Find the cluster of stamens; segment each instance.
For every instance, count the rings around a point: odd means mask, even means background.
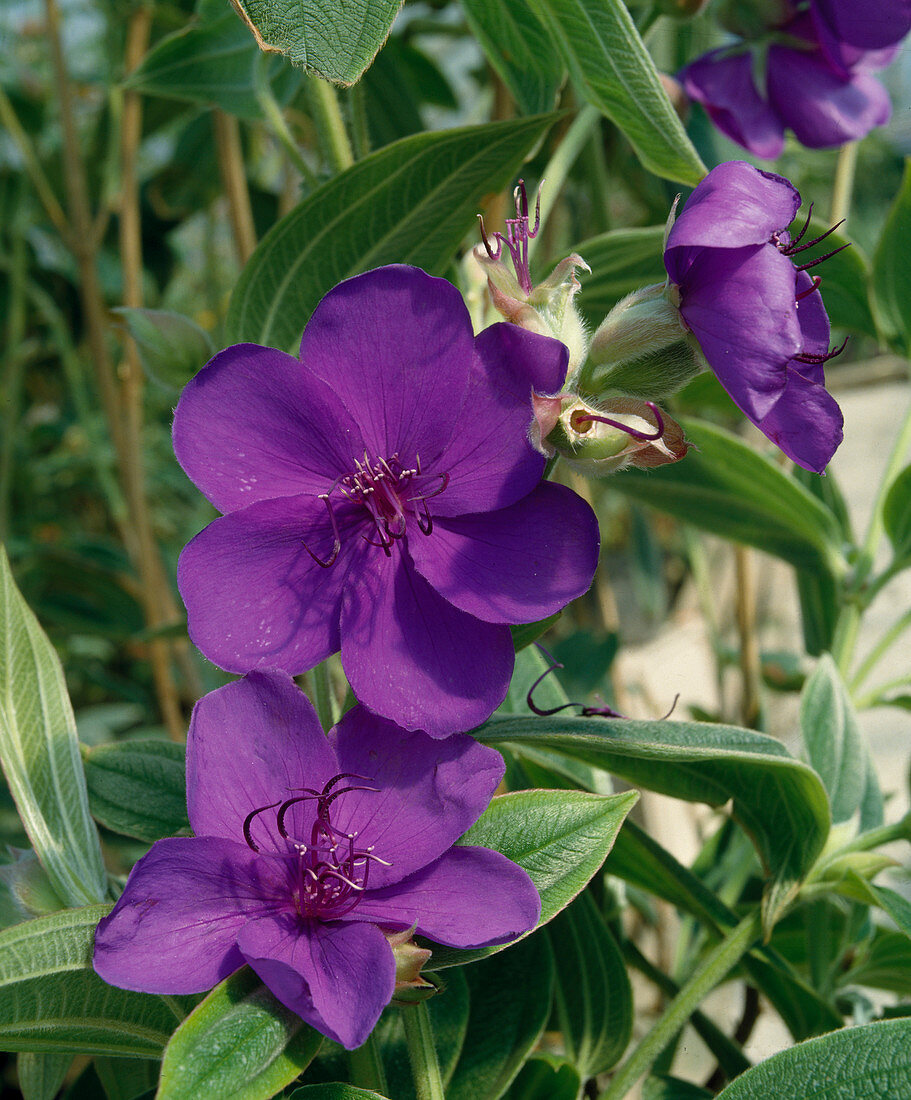
[[[395,541],[405,538],[409,514],[423,535],[431,535],[433,524],[427,501],[442,493],[450,482],[448,473],[423,476],[419,455],[413,467],[406,467],[396,452],[389,458],[371,460],[365,452],[363,460],[355,462],[355,472],[339,477],[326,493],[318,495],[328,510],[334,538],[333,547],[327,559],[321,559],[304,543],[305,548],[316,563],[325,569],[331,567],[337,559],[341,548],[341,535],[330,497],[337,491],[345,499],[364,508],[370,517],[375,538],[362,533],[365,541],[382,549],[390,557]]]
[[[328,781],[320,792],[310,788],[295,788],[292,797],[253,810],[245,819],[243,829],[245,841],[255,853],[261,850],[252,837],[253,822],[261,814],[269,810],[276,810],[276,829],[297,856],[295,880],[292,895],[296,911],[301,918],[337,919],[357,906],[367,886],[371,864],[375,862],[388,867],[390,863],[374,854],[372,845],[365,848],[355,847],[358,831],[346,832],[333,825],[330,818],[330,807],[337,798],[354,791],[377,791],[371,786],[348,786],[337,789],[337,784],[347,779],[366,779],[352,773],[340,773]],[[316,800],[316,813],[307,842],[292,837],[288,830],[287,815],[294,805]]]
[[[491,244],[487,235],[482,215],[478,215],[482,240],[489,257],[493,260],[499,259],[505,246],[511,258],[519,284],[526,294],[530,294],[534,286],[530,276],[528,240],[536,237],[540,224],[540,187],[536,200],[534,228],[530,228],[529,207],[524,180],[520,180],[514,191],[516,210],[516,218],[506,220],[506,235],[496,231],[493,236],[496,243],[495,249]]]
[[[795,238],[784,240],[780,234],[774,234],[772,241],[783,255],[791,257],[822,242],[843,224],[843,219],[812,240],[801,243],[809,228],[813,207],[811,202],[803,227]],[[841,345],[822,354],[804,353],[793,357],[798,361],[811,365],[820,365],[840,354],[846,348],[847,336]],[[806,271],[819,265],[851,245],[847,243],[801,265],[795,264],[796,271]],[[798,303],[819,289],[821,282],[820,276],[812,275],[809,287],[797,295],[796,299]]]

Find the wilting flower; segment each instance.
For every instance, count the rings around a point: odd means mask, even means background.
[[[714,50],[686,66],[678,76],[687,95],[704,107],[717,128],[759,157],[774,159],[783,149],[785,129],[791,129],[803,145],[814,148],[834,147],[859,138],[890,120],[891,106],[885,87],[870,73],[889,64],[909,26],[908,5],[891,0],[878,4],[884,15],[878,26],[873,5],[817,0],[808,11],[794,15],[784,25],[773,28],[754,44],[760,52],[753,54],[749,42]],[[757,87],[755,67],[758,58],[762,63],[762,77]]]
[[[589,506],[565,487],[541,481],[544,461],[527,440],[533,392],[556,393],[566,376],[567,352],[560,342],[500,323],[473,337],[467,309],[454,286],[414,268],[392,265],[340,283],[318,305],[303,335],[299,358],[253,344],[236,345],[217,355],[186,387],[175,414],[173,446],[184,469],[223,515],[200,533],[181,554],[178,575],[192,639],[210,660],[232,672],[275,667],[297,675],[340,649],[343,666],[358,701],[405,727],[441,736],[482,723],[505,696],[515,660],[509,624],[543,619],[588,589],[598,558],[597,522]]]
[[[396,987],[396,960],[406,929],[448,946],[474,947],[508,942],[536,926],[541,901],[526,873],[502,854],[485,848],[453,845],[487,805],[505,770],[499,754],[461,734],[442,741],[404,731],[356,706],[326,738],[308,701],[284,673],[254,673],[203,698],[194,709],[187,745],[188,813],[195,837],[159,840],[135,866],[119,902],[97,928],[94,969],[111,985],[150,993],[183,994],[205,991],[247,962],[282,1003],[324,1034],[352,1049],[365,1041]],[[401,975],[406,984],[415,985],[417,956]]]
[[[793,241],[787,229],[800,207],[800,195],[786,179],[740,162],[728,162],[712,170],[693,192],[669,233],[664,260],[681,318],[696,338],[710,367],[741,410],[797,464],[821,473],[842,439],[842,417],[839,407],[825,389],[823,364],[837,352],[829,351],[829,324],[818,289],[818,281],[806,272],[827,256],[796,267],[791,257],[823,238],[801,244],[807,225]]]

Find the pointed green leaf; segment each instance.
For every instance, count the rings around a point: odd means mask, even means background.
[[[837,520],[830,510],[780,467],[729,432],[709,424],[691,420],[684,423],[687,438],[694,446],[683,461],[663,467],[659,478],[647,471],[629,470],[611,479],[611,487],[641,502],[719,536],[757,547],[805,569],[824,569],[838,577],[846,568],[841,554],[842,534]]]
[[[15,585],[5,551],[0,546],[0,761],[26,832],[58,896],[73,907],[103,900],[106,893],[106,878],[97,831],[90,816],[84,775],[79,752],[75,722],[60,663],[49,641]]]
[[[710,1100],[715,1095],[708,1090],[675,1077],[661,1075],[649,1077],[643,1085],[642,1100]]]
[[[841,977],[841,984],[846,985],[854,984],[892,991],[902,996],[911,996],[911,938],[901,932],[877,928],[871,943],[863,950],[854,966]]]
[[[333,1083],[308,1085],[297,1089],[289,1096],[288,1100],[386,1100],[386,1098],[373,1091],[338,1082]]]
[[[110,911],[110,906],[98,905],[60,912],[19,924],[0,933],[0,1050],[65,1052],[157,1058],[186,1011],[186,999],[129,992],[109,986],[93,971],[92,962],[95,929],[99,920]]]
[[[800,720],[802,734],[810,762],[823,781],[829,796],[834,824],[848,820],[860,806],[866,778],[866,762],[852,702],[837,666],[827,653],[820,660],[815,671],[806,683],[801,696]]]
[[[534,790],[511,793],[495,797],[486,811],[458,843],[496,849],[524,868],[531,878],[541,898],[542,908],[539,927],[549,921],[579,893],[602,865],[626,816],[639,797],[635,791],[607,797],[579,791]],[[433,946],[433,955],[428,967],[434,970],[471,961],[503,950],[502,946],[462,950]]]
[[[209,334],[189,318],[179,313],[149,309],[120,307],[112,311],[124,318],[127,329],[137,344],[143,367],[151,379],[173,394],[177,394],[214,353],[215,349]]]
[[[882,230],[873,260],[873,299],[876,318],[883,333],[895,346],[911,351],[911,301],[906,290],[911,283],[911,158],[906,158],[902,183]]]
[[[160,1072],[160,1062],[146,1059],[107,1058],[98,1056],[94,1060],[95,1071],[104,1089],[106,1100],[133,1100],[155,1092]]]
[[[695,187],[708,172],[689,139],[681,121],[664,90],[653,62],[622,0],[532,0],[532,5],[550,31],[569,68],[572,77],[584,98],[614,122],[629,140],[643,165],[658,176]]]
[[[510,950],[471,966],[465,972],[469,987],[469,1020],[462,1052],[446,1091],[446,1100],[499,1100],[537,1043],[550,1015],[554,975],[554,959],[546,938],[535,934]]]
[[[511,1100],[576,1100],[580,1096],[583,1082],[579,1070],[567,1059],[536,1051],[525,1063],[506,1096]]]
[[[261,49],[285,54],[293,64],[325,79],[345,85],[354,84],[368,67],[385,40],[402,0],[314,0],[232,0],[235,8],[249,28]]]
[[[883,525],[892,545],[894,558],[898,561],[911,557],[911,464],[900,472],[889,488],[883,507]]]
[[[295,350],[305,324],[320,298],[339,281],[385,263],[410,263],[439,275],[466,233],[471,229],[485,194],[504,188],[556,117],[550,115],[416,135],[402,140],[367,157],[314,191],[263,238],[243,271],[231,298],[227,322],[231,339]]]
[[[797,1097],[815,1100],[879,1100],[911,1096],[911,1019],[899,1019],[843,1029],[784,1050],[742,1074],[720,1093],[718,1100],[767,1100],[771,1097]]]
[[[185,775],[185,747],[171,742],[137,740],[102,744],[84,751],[84,764],[91,811],[94,817],[112,831],[150,842],[188,830]]]
[[[19,1054],[16,1063],[18,1081],[24,1100],[54,1100],[73,1061],[72,1055],[66,1052],[54,1053],[44,1053],[24,1052]]]
[[[820,779],[813,770],[790,756],[780,741],[746,730],[723,725],[670,721],[648,722],[620,719],[551,717],[547,719],[495,716],[474,733],[481,742],[498,746],[504,743],[519,752],[541,748],[579,759],[593,766],[605,768],[630,783],[689,801],[703,801],[719,807],[732,798],[734,816],[749,834],[773,879],[767,888],[767,928],[792,895],[822,849],[829,830],[829,804]]]
[[[584,890],[577,899],[553,920],[546,930],[558,963],[554,999],[568,1058],[584,1077],[591,1077],[607,1071],[620,1059],[629,1041],[632,1029],[633,1004],[630,983],[619,948],[589,892]]]
[[[308,1065],[320,1047],[322,1036],[304,1023],[302,1019],[279,1003],[251,969],[244,967],[215,987],[184,1021],[173,1035],[163,1057],[158,1100],[223,1100],[226,1096],[238,1100],[268,1100],[296,1078]]]

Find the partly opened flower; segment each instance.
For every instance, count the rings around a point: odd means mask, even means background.
[[[505,695],[515,659],[508,625],[544,618],[587,590],[598,558],[597,522],[589,506],[564,486],[541,482],[544,460],[528,442],[533,392],[556,393],[566,377],[567,351],[558,341],[506,324],[496,324],[474,338],[465,304],[454,286],[414,268],[394,265],[342,282],[320,302],[304,332],[299,358],[251,343],[234,346],[216,356],[186,387],[175,414],[173,446],[184,470],[224,515],[208,526],[183,550],[177,575],[193,640],[211,661],[232,672],[274,667],[297,675],[340,649],[343,667],[359,701],[400,725],[441,737],[485,721]]]
[[[203,698],[195,708],[187,745],[188,813],[195,837],[159,840],[135,866],[119,901],[97,929],[94,962],[96,971],[111,985],[150,993],[187,994],[206,990],[248,963],[281,1002],[325,1035],[351,1049],[364,1042],[396,988],[396,950],[408,930],[449,946],[474,947],[508,942],[533,928],[539,918],[540,898],[526,873],[502,854],[484,848],[453,845],[486,807],[505,770],[499,754],[463,735],[436,741],[419,732],[408,733],[356,706],[326,738],[308,701],[282,673],[254,673]]]
[[[809,245],[800,243],[803,233],[792,242],[787,230],[800,205],[800,195],[787,180],[738,161],[716,167],[694,191],[669,233],[664,263],[676,292],[680,316],[696,338],[710,367],[738,406],[772,440],[799,465],[821,473],[842,439],[842,416],[837,404],[824,388],[823,363],[834,354],[829,351],[829,324],[815,280],[805,270],[819,261],[796,267],[791,257]]]

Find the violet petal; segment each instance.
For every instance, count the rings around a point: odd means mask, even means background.
[[[237,934],[250,918],[283,909],[289,893],[284,862],[267,856],[257,856],[244,845],[206,836],[202,838],[174,838],[158,841],[133,868],[124,891],[111,913],[100,921],[95,939],[94,968],[104,980],[118,987],[151,993],[182,994],[206,991],[244,963],[236,944]]]
[[[201,698],[194,708],[187,741],[187,792],[190,823],[197,836],[216,836],[242,842],[244,821],[252,811],[289,798],[295,789],[309,787],[318,791],[341,770],[310,702],[288,675],[280,672],[252,672],[243,679],[220,688]],[[258,848],[285,853],[286,845],[275,829],[276,809],[258,815],[251,823],[251,837]],[[303,835],[304,827],[297,823],[295,835]]]
[[[210,661],[227,670],[242,673],[258,667],[278,668],[295,674],[310,668],[339,648],[339,613],[350,570],[358,570],[369,548],[360,535],[364,525],[362,511],[345,502],[332,504],[341,535],[339,556],[332,566],[324,569],[315,562],[306,547],[325,561],[331,558],[334,536],[326,505],[316,497],[299,496],[262,501],[213,521],[184,548],[178,564],[178,585],[188,613],[188,630],[193,641]]]
[[[396,550],[388,560],[378,553],[344,594],[341,622],[342,663],[356,697],[370,709],[397,722],[406,729],[422,729],[436,738],[469,729],[485,720],[505,697],[515,659],[509,627],[484,623],[450,605],[418,574],[407,555]]]
[[[855,0],[813,0],[812,8],[814,16],[822,19],[837,37],[847,43],[866,49],[876,49],[899,42],[911,29],[911,0],[863,0],[863,4]]]
[[[334,922],[302,921],[289,913],[247,923],[237,939],[244,957],[279,1000],[317,1030],[350,1050],[363,1045],[393,993],[395,984],[395,962],[390,945],[380,930],[373,925]]]
[[[439,943],[456,947],[479,947],[509,942],[534,928],[540,916],[540,898],[527,873],[501,853],[485,848],[465,846],[452,848],[433,864],[397,884],[381,890],[368,890],[361,902],[347,917],[352,921],[372,921],[398,928],[416,927],[417,933]]]
[[[600,545],[597,519],[589,505],[568,488],[546,481],[515,504],[494,512],[437,519],[431,539],[410,539],[409,547],[417,569],[447,601],[469,614],[489,622],[520,623],[546,618],[589,589],[597,564]]]
[[[394,883],[438,858],[473,824],[487,806],[506,769],[501,754],[467,736],[455,735],[440,741],[420,732],[406,733],[388,721],[357,707],[347,712],[330,737],[342,772],[367,777],[364,784],[352,779],[352,785],[379,788],[376,792],[353,791],[333,802],[332,824],[344,832],[357,831],[357,849],[371,848],[391,866],[371,861],[368,876],[370,890]]]
[[[815,472],[822,473],[843,439],[843,417],[838,404],[822,385],[812,381],[797,372],[804,366],[796,362],[787,373],[787,382],[784,392],[764,418],[755,422],[761,431],[798,465]]]

